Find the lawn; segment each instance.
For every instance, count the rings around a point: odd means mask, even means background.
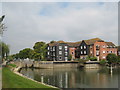
[[[46,88],[50,90],[51,88],[51,90],[55,89],[53,90],[57,90],[59,89],[49,87],[42,84],[40,84],[31,80],[28,79],[20,76],[14,73],[7,67],[3,67],[2,72],[2,88]]]

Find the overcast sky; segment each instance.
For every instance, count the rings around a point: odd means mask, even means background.
[[[4,33],[3,37],[3,41],[9,44],[11,50],[11,54],[16,53],[25,48],[32,48],[35,42],[39,41],[43,41],[48,42],[52,40],[59,40],[70,41],[74,42],[79,41],[86,39],[95,38],[97,37],[102,39],[106,41],[111,41],[117,45],[118,41],[118,4],[117,2],[113,3],[113,2],[108,3],[100,2],[92,3],[94,2],[89,2],[81,3],[83,2],[75,3],[71,2],[67,3],[68,2],[58,3],[52,3],[54,2],[46,3],[39,2],[34,3],[30,2],[17,3],[9,2],[11,3],[5,2],[7,3],[2,3],[2,14],[5,14],[6,16],[4,20],[4,22],[7,27],[6,31]]]

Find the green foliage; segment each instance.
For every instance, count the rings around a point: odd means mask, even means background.
[[[46,54],[47,50],[46,51],[47,44],[44,42],[36,42],[34,46],[33,45],[34,52],[35,50],[34,57],[35,59],[39,59],[44,60],[46,58]]]
[[[26,59],[27,58],[32,59],[33,51],[33,50],[29,48],[26,48],[22,50],[18,53],[20,54],[18,55],[20,59]]]
[[[117,63],[118,59],[118,58],[115,54],[109,53],[111,54],[108,54],[106,58],[108,62],[108,64],[113,64]]]
[[[10,49],[9,51],[9,46],[3,42],[1,42],[0,45],[1,48],[2,46],[1,50],[2,48],[2,58],[6,58],[5,57],[7,58],[9,54]]]
[[[68,57],[68,61],[70,61],[72,59],[72,55],[70,54]]]
[[[90,57],[89,59],[92,61],[97,61],[97,57]]]
[[[50,43],[54,43],[56,41],[53,40],[51,41],[50,42]]]
[[[8,64],[8,66],[16,67],[16,65],[14,64]]]
[[[104,59],[102,60],[100,60],[100,64],[103,65],[107,64],[106,63],[106,60]]]

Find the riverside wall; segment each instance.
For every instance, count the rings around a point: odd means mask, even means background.
[[[71,61],[73,62],[69,61],[65,62],[67,61],[13,61],[15,62],[10,62],[12,63],[19,67],[23,68],[26,67],[31,67],[45,69],[62,68],[60,69],[65,68],[79,68],[80,66],[81,65],[77,62],[75,62]],[[84,64],[84,68],[98,68],[101,66],[98,64]]]

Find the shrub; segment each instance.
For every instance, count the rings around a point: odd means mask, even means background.
[[[106,60],[104,59],[102,60],[100,60],[100,64],[103,65],[107,64],[106,63]]]
[[[108,62],[108,64],[113,64],[117,63],[118,59],[118,58],[115,54],[109,53],[111,54],[108,54],[106,58]]]
[[[97,57],[90,57],[90,60],[93,61],[97,61]]]
[[[72,58],[72,55],[70,54],[68,57],[69,62]]]

